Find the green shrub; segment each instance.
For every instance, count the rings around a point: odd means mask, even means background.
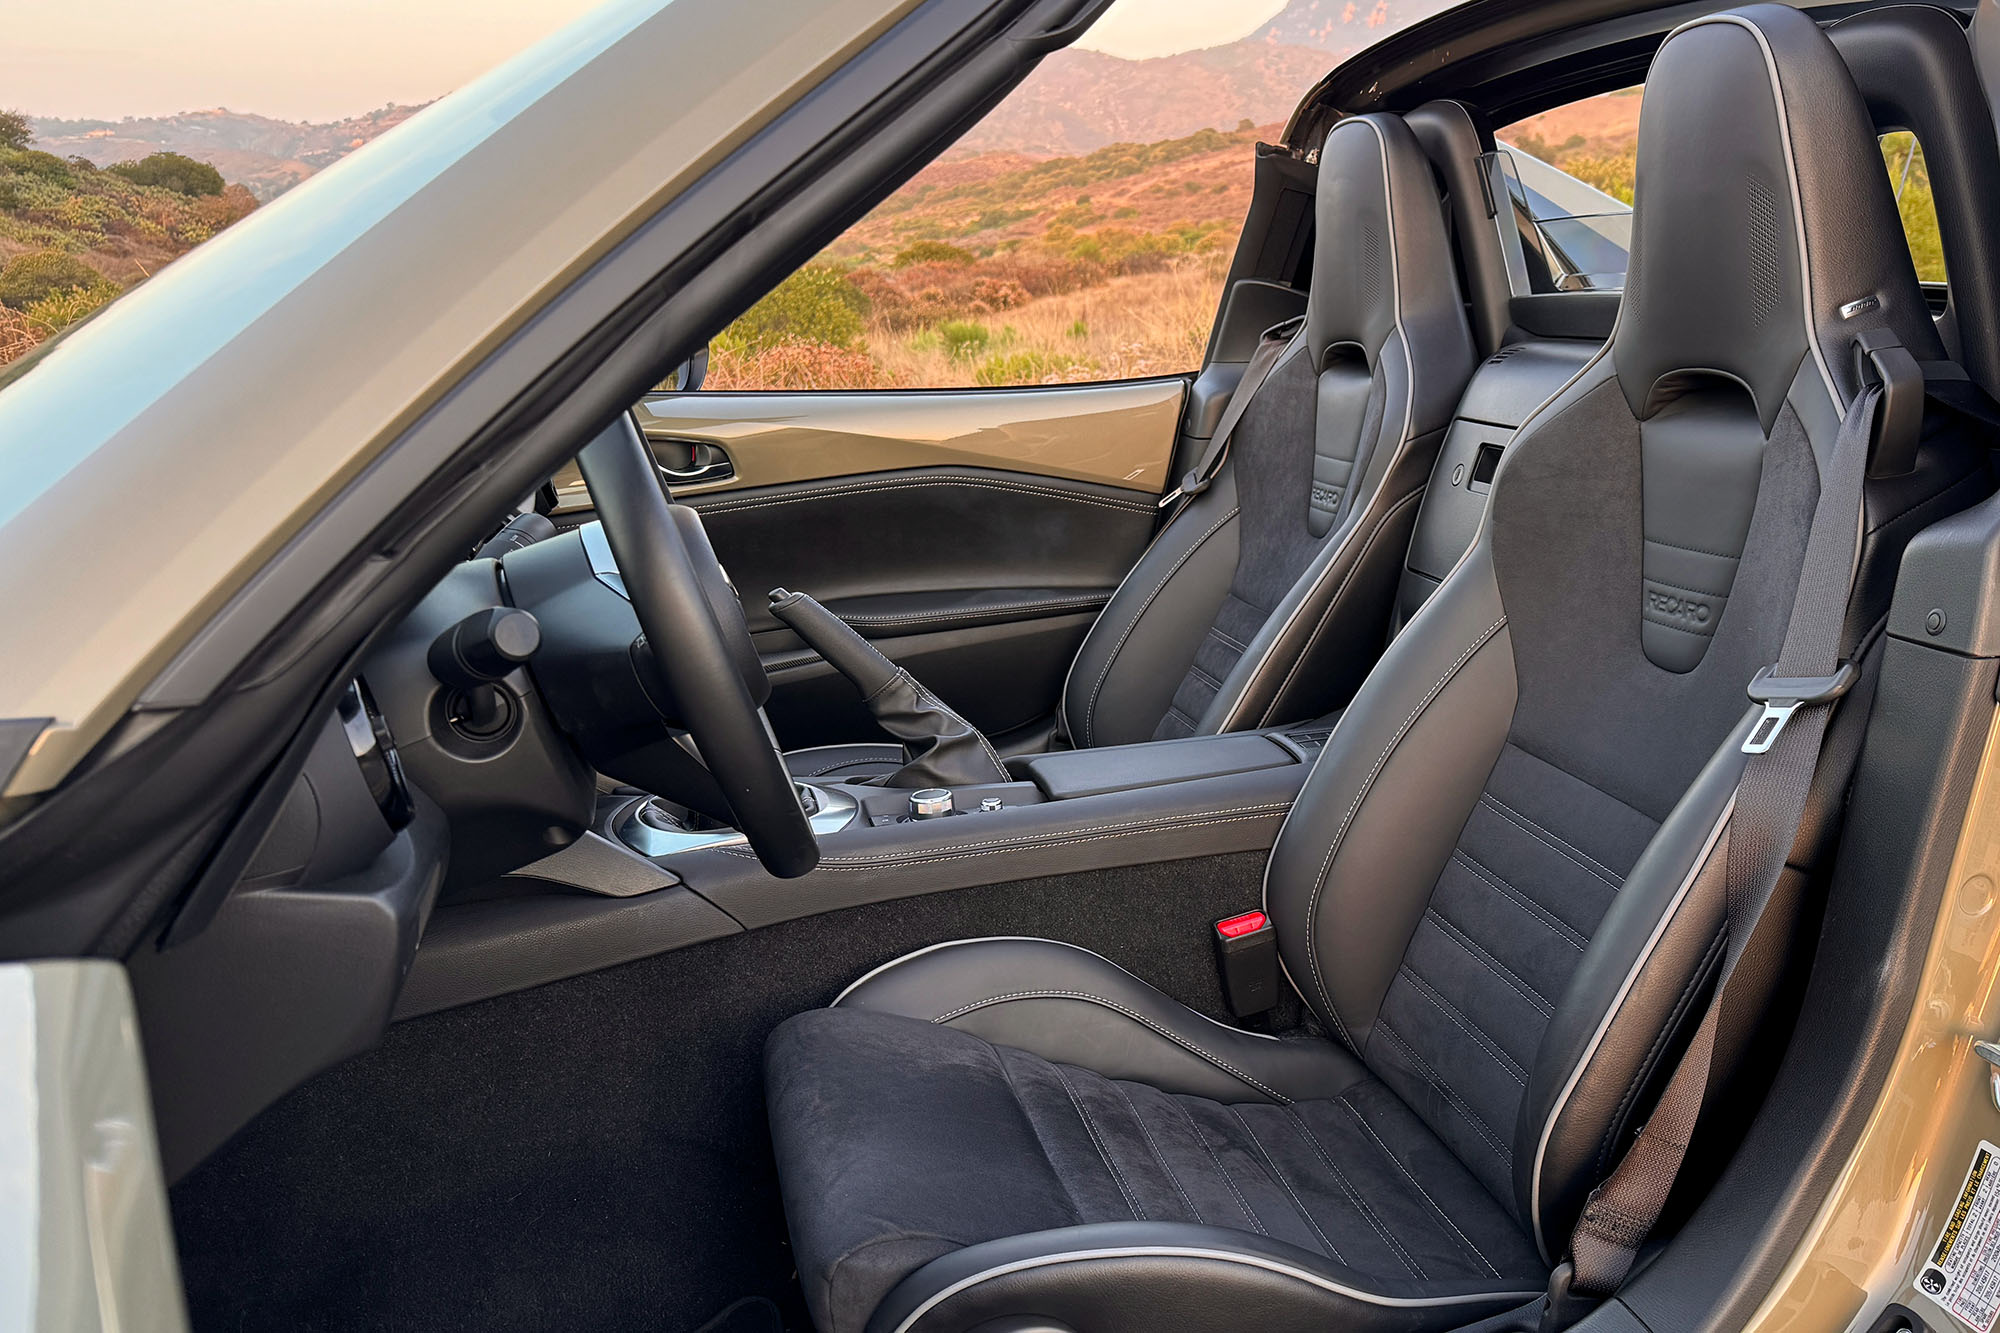
[[[978,258],[969,251],[942,241],[932,240],[919,240],[895,255],[891,263],[891,267],[904,268],[919,264],[933,263],[957,266],[971,266]]]
[[[47,297],[74,289],[97,292],[108,288],[114,295],[117,288],[90,266],[71,256],[53,250],[17,255],[0,270],[0,304],[22,311]]]
[[[947,354],[956,359],[971,359],[984,351],[991,340],[991,331],[985,326],[974,321],[952,320],[940,325],[937,330],[939,338]]]
[[[996,355],[985,359],[975,368],[974,381],[981,387],[999,387],[1050,382],[1067,378],[1072,372],[1093,370],[1095,365],[1087,360],[1041,351],[1027,350]]]
[[[161,151],[134,162],[123,162],[112,165],[107,170],[136,184],[164,188],[189,197],[220,195],[224,188],[224,180],[216,167],[178,153]]]
[[[59,331],[94,312],[118,295],[118,289],[113,285],[101,281],[93,286],[78,286],[50,293],[26,306],[22,313],[32,326],[49,334]]]
[[[54,181],[67,182],[72,178],[72,169],[63,159],[53,154],[37,150],[24,149],[0,154],[0,169]]]
[[[34,135],[31,122],[26,114],[18,110],[0,110],[0,149],[26,150],[33,141]]]
[[[861,334],[869,303],[841,269],[815,263],[794,272],[715,338],[716,346],[739,355],[790,343],[812,343],[841,348],[851,348]]]

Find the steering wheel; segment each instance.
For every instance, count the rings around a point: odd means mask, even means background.
[[[669,502],[647,445],[629,414],[623,414],[576,456],[636,616],[650,646],[658,681],[683,721],[755,854],[772,874],[789,879],[816,867],[820,851],[790,774],[759,709],[770,688],[737,599],[694,511]]]

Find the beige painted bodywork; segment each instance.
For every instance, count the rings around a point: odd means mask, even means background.
[[[15,797],[51,788],[245,581],[390,442],[589,265],[909,10],[917,0],[617,0],[435,105],[198,249],[56,345],[0,391],[0,604],[8,626],[0,661],[0,718],[53,718],[2,794]]]
[[[723,447],[735,468],[732,479],[673,487],[677,496],[799,482],[863,473],[940,466],[979,467],[1084,481],[1158,494],[1163,491],[1186,388],[1179,378],[1097,384],[989,390],[708,393],[654,397],[639,405],[637,415],[645,434],[664,451],[675,440]],[[556,477],[561,509],[588,506],[588,492],[573,465]]]
[[[1998,717],[1988,737],[1912,1012],[1891,1072],[1854,1153],[1773,1290],[1747,1327],[1750,1333],[1822,1333],[1831,1329],[1867,1330],[1884,1304],[1895,1301],[1919,1312],[1938,1330],[1963,1326],[1912,1285],[1951,1211],[1979,1140],[2000,1140],[2000,1114],[1989,1086],[1991,1069],[1971,1045],[2000,1031],[1994,983],[2000,967],[2000,722]]]
[[[122,967],[107,960],[0,964],[0,1328],[28,1333],[181,1333],[187,1321],[131,991]]]

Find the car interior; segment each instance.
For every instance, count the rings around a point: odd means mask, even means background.
[[[211,855],[129,921],[126,940],[190,1314],[196,1328],[620,1328],[843,1332],[1744,1327],[1833,1178],[1912,994],[1995,699],[2000,165],[1993,61],[1968,10],[1899,4],[1572,7],[1515,31],[1494,8],[1424,21],[1330,72],[1256,158],[1254,196],[1197,372],[1053,387],[761,392],[701,390],[702,358],[609,426],[371,643]],[[1496,125],[1642,83],[1637,198],[1584,260],[1535,213]],[[1913,132],[1930,173],[1947,282],[1919,282],[1880,138]],[[1913,1294],[1885,1330],[1953,1327]]]

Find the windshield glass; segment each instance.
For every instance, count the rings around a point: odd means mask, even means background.
[[[0,324],[0,367],[16,363],[196,248],[503,60],[596,7],[598,0],[302,0],[275,8],[265,0],[199,0],[172,6],[134,6],[127,0],[74,0],[17,8],[0,49]],[[1086,155],[1115,144],[1157,144],[1203,132],[1272,135],[1308,87],[1334,65],[1390,34],[1450,7],[1455,0],[1268,0],[1225,6],[1210,0],[1120,0],[1073,48],[1054,53],[1009,101],[1009,114],[985,121],[953,155],[1010,154],[1023,166]],[[1200,239],[1221,250],[1233,235]]]

